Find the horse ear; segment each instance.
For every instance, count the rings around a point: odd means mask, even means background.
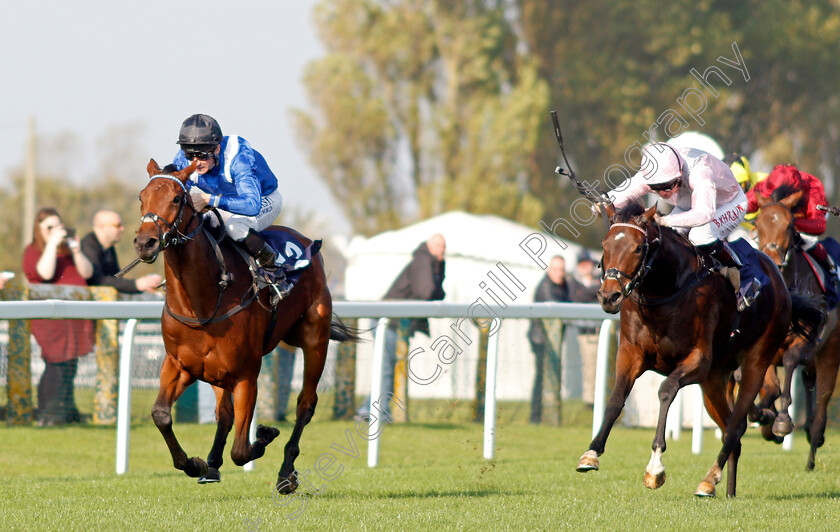
[[[755,193],[755,198],[759,209],[763,208],[766,204],[770,203],[770,198],[762,195],[756,190]]]
[[[607,204],[602,204],[607,218],[610,222],[611,223],[616,214],[615,206],[611,203],[605,203]]]
[[[642,214],[641,219],[642,219],[644,224],[646,224],[650,222],[653,218],[657,211],[657,205],[654,205],[648,209]]]
[[[147,171],[150,177],[161,174],[162,171],[157,162],[152,158],[149,162],[147,166]]]
[[[193,162],[187,167],[180,171],[176,172],[172,175],[176,177],[180,180],[185,183],[189,180],[190,175],[196,170],[197,163],[194,159]]]
[[[801,201],[803,197],[805,190],[798,190],[798,191],[783,198],[780,203],[792,211],[796,208]]]

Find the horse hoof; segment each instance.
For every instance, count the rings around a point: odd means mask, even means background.
[[[208,466],[206,462],[201,458],[197,457],[190,458],[184,471],[189,477],[196,478],[203,476],[208,472]]]
[[[262,440],[266,446],[273,441],[280,433],[279,429],[270,426],[258,425],[256,433],[257,439]]]
[[[279,475],[278,476],[276,487],[277,492],[281,494],[289,494],[293,493],[296,489],[298,485],[297,479],[297,471],[294,471],[290,476],[286,477]]]
[[[664,484],[666,479],[666,475],[664,471],[659,474],[651,474],[646,471],[644,475],[644,484],[647,488],[652,489],[656,489],[660,487]]]
[[[200,484],[204,484],[217,483],[221,481],[220,474],[218,469],[212,467],[208,467],[207,472],[196,481]]]
[[[793,424],[789,417],[780,414],[776,419],[773,425],[773,434],[780,437],[783,437],[793,432]]]
[[[597,471],[599,468],[599,461],[596,454],[592,451],[587,451],[580,459],[576,471],[581,472],[587,472],[591,470]]]
[[[702,481],[693,495],[703,498],[715,498],[715,486],[707,481]]]
[[[767,425],[761,427],[761,433],[763,438],[767,441],[772,442],[776,444],[780,444],[784,442],[784,437],[776,436],[778,435],[773,434],[772,427]]]
[[[776,419],[776,414],[772,410],[766,409],[762,409],[759,413],[758,418],[756,421],[759,425],[763,426],[770,425],[774,423]]]

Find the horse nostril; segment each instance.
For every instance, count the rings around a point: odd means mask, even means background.
[[[144,247],[147,249],[152,249],[157,246],[157,242],[158,242],[156,238],[150,238],[144,243]]]
[[[615,292],[609,296],[608,301],[611,304],[615,304],[619,299],[621,295],[620,293],[616,292]]]

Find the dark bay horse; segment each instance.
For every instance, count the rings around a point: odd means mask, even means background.
[[[807,469],[812,470],[815,465],[816,450],[824,443],[828,404],[833,393],[840,364],[840,330],[837,307],[829,313],[822,288],[805,252],[796,243],[795,219],[792,210],[801,199],[803,192],[780,186],[768,197],[755,194],[760,209],[755,220],[755,232],[760,249],[770,257],[779,268],[788,287],[819,297],[821,307],[828,317],[817,342],[809,342],[799,337],[793,338],[787,350],[775,359],[766,376],[759,407],[763,411],[768,410],[775,415],[775,400],[780,397],[780,408],[773,426],[773,436],[763,431],[765,439],[780,442],[783,436],[793,431],[793,425],[788,410],[791,403],[792,374],[797,365],[803,366],[802,377],[805,386],[806,418],[805,433],[810,446]],[[776,367],[781,365],[784,369],[784,386],[780,387]]]
[[[601,307],[609,313],[621,312],[620,340],[617,353],[615,385],[607,404],[602,426],[577,466],[577,471],[597,470],[609,434],[636,379],[649,369],[666,376],[659,390],[660,410],[650,459],[643,478],[646,486],[655,490],[665,482],[665,470],[660,458],[666,449],[665,430],[667,412],[679,389],[690,384],[701,384],[706,409],[723,432],[723,445],[713,465],[695,492],[697,496],[712,497],[721,478],[724,463],[728,463],[727,496],[735,496],[737,465],[741,450],[740,439],[747,427],[747,418],[768,367],[785,340],[793,316],[800,321],[800,311],[811,319],[798,326],[817,328],[821,316],[816,309],[809,313],[794,304],[777,268],[766,256],[762,256],[760,266],[770,279],[770,284],[763,287],[757,300],[743,312],[737,315],[734,289],[722,275],[710,272],[706,258],[687,239],[671,229],[659,226],[654,220],[655,207],[646,210],[634,204],[619,215],[609,204],[607,211],[611,225],[602,243],[604,280],[598,294]],[[730,377],[740,365],[742,372],[741,387],[733,408],[728,401],[727,388]]]
[[[152,416],[170,451],[175,467],[191,477],[202,477],[201,481],[218,481],[226,438],[235,422],[235,432],[231,458],[236,465],[243,465],[264,455],[265,447],[280,434],[276,428],[263,426],[258,427],[256,441],[250,442],[248,433],[254,413],[261,359],[282,340],[304,350],[304,383],[297,401],[297,416],[278,476],[277,489],[282,493],[291,493],[297,486],[294,462],[299,453],[299,443],[304,426],[312,419],[317,403],[316,387],[324,367],[329,340],[355,341],[359,338],[344,325],[332,321],[332,303],[320,254],[314,256],[289,295],[272,310],[268,289],[256,289],[246,262],[228,239],[218,242],[204,227],[204,219],[193,206],[185,185],[196,163],[181,171],[165,172],[152,159],[147,168],[150,180],[139,196],[142,217],[134,245],[140,259],[148,263],[154,262],[162,250],[165,257],[166,296],[162,327],[166,356],[161,366],[160,390],[152,410]],[[172,430],[171,406],[197,378],[212,385],[216,395],[217,431],[207,462],[197,457],[189,458],[179,444]],[[312,242],[290,228],[276,226],[273,230],[291,232],[306,246]]]

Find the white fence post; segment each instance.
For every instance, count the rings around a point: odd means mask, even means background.
[[[373,403],[381,397],[382,393],[382,367],[384,356],[387,330],[390,320],[386,318],[380,318],[375,331],[373,360],[372,364],[370,408],[370,422],[368,434],[374,436],[369,440],[368,447],[368,467],[375,467],[378,463],[379,441],[379,435],[381,428],[381,411],[379,415],[374,415],[373,410]],[[380,405],[383,410],[387,409],[387,405]],[[390,397],[386,400],[390,401]]]
[[[607,382],[609,359],[609,346],[611,338],[610,324],[611,320],[605,319],[602,323],[600,330],[596,361],[596,370],[594,394],[593,414],[592,437],[594,438],[597,434],[603,421],[606,399]],[[620,334],[617,330],[616,334]]]
[[[116,469],[118,475],[126,473],[128,469],[128,460],[130,429],[131,393],[131,354],[135,330],[138,319],[129,319],[126,323],[120,353],[120,365],[117,422]]]
[[[796,420],[797,402],[797,389],[796,391],[797,382],[802,382],[799,377],[801,369],[797,366],[792,373],[791,376],[790,390],[791,400],[790,406],[788,410],[792,420]],[[782,447],[786,451],[791,451],[793,448],[793,441],[794,435],[792,431],[784,437]]]
[[[496,419],[496,391],[498,360],[498,347],[501,324],[501,320],[499,320],[499,327],[495,333],[490,334],[487,346],[485,404],[484,421],[484,451],[483,455],[485,459],[492,459],[494,455],[494,450]]]
[[[692,454],[700,454],[702,450],[703,434],[703,427],[704,405],[703,392],[700,385],[693,385],[689,387],[693,392],[692,395],[694,398],[694,414],[692,438]]]

